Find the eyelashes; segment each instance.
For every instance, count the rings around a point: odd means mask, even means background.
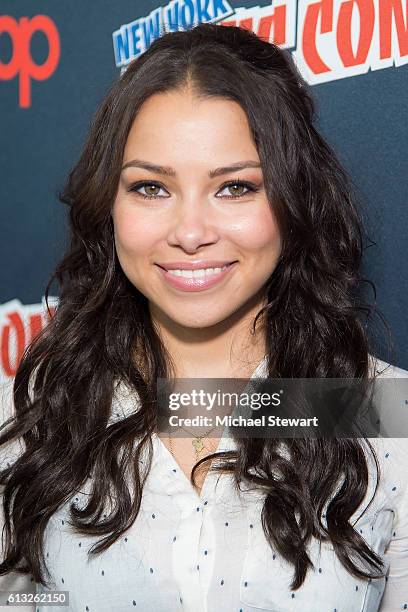
[[[232,180],[223,184],[220,188],[218,192],[230,187],[243,187],[247,190],[242,193],[234,195],[226,195],[220,197],[223,199],[239,199],[251,193],[255,193],[260,191],[260,187],[248,181],[236,180]],[[147,186],[162,189],[166,191],[164,187],[158,182],[154,181],[138,181],[131,184],[127,189],[128,192],[134,192],[138,196],[148,200],[162,199],[168,196],[163,196],[144,194],[138,190]]]

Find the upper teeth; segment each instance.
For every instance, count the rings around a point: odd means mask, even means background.
[[[182,276],[188,278],[200,278],[211,275],[217,274],[224,270],[228,267],[228,264],[222,267],[200,269],[192,270],[184,270],[178,269],[172,270],[168,270],[168,274],[169,273],[176,276]]]

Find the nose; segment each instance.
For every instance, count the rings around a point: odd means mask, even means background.
[[[212,244],[218,241],[219,235],[214,217],[205,198],[191,196],[180,199],[174,213],[170,230],[167,237],[168,244],[171,246],[180,246],[184,251],[194,253],[202,246]]]

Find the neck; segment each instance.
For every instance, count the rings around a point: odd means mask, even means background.
[[[243,314],[236,313],[227,319],[207,328],[186,328],[171,321],[161,313],[159,315],[151,310],[152,320],[173,362],[173,378],[249,378],[266,354],[265,332],[262,317],[258,320],[255,333],[252,329],[253,320],[263,304],[259,302]]]

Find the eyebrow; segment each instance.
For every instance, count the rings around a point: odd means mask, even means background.
[[[176,176],[176,172],[173,168],[166,166],[162,166],[138,159],[135,159],[128,162],[122,167],[122,171],[130,167],[138,167],[153,172],[167,176]],[[247,168],[259,168],[262,166],[258,161],[248,160],[247,161],[237,162],[225,167],[219,167],[208,172],[208,177],[213,178],[235,171],[238,171]]]

